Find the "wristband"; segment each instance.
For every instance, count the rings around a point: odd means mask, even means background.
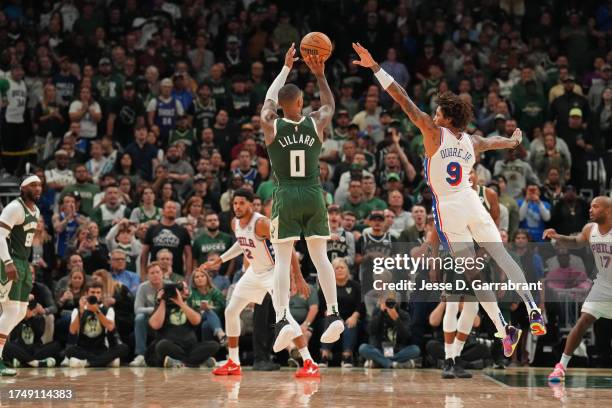
[[[381,67],[379,71],[374,73],[375,76],[383,88],[384,89],[386,90],[394,81],[393,77],[392,77],[383,69]]]
[[[13,260],[9,258],[9,259],[3,261],[4,265],[6,265],[13,264]]]

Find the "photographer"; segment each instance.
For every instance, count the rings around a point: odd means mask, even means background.
[[[70,334],[77,336],[77,344],[66,349],[66,357],[70,359],[69,364],[72,368],[93,367],[104,367],[112,363],[112,367],[119,367],[121,358],[125,358],[129,353],[128,345],[118,344],[111,346],[107,345],[107,335],[115,333],[115,313],[112,307],[105,308],[101,303],[103,292],[103,284],[94,282],[88,286],[85,296],[79,299],[79,308],[73,310],[70,327]]]
[[[149,325],[152,329],[157,331],[157,341],[155,345],[155,356],[153,362],[147,361],[147,365],[154,366],[162,365],[166,368],[187,366],[192,367],[197,367],[216,353],[219,347],[218,343],[214,341],[198,342],[196,332],[201,322],[201,316],[199,312],[191,308],[185,301],[189,294],[187,286],[181,283],[165,283],[163,289],[158,292],[158,303],[156,308],[149,320]]]
[[[31,298],[29,302],[25,317],[11,332],[10,340],[6,345],[3,352],[3,358],[15,368],[21,365],[26,365],[32,367],[54,367],[59,357],[61,349],[60,344],[54,341],[43,345],[42,339],[45,329],[45,321],[44,312],[40,304],[30,295]]]
[[[381,298],[376,309],[373,313],[369,326],[370,340],[368,344],[362,344],[359,348],[360,355],[367,360],[371,360],[383,368],[415,368],[414,359],[420,355],[420,350],[418,346],[410,343],[410,318],[408,312],[400,308],[400,304],[396,302],[394,294]]]

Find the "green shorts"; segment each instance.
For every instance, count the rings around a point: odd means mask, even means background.
[[[33,286],[32,275],[29,262],[25,260],[14,258],[13,261],[18,273],[17,281],[9,281],[5,271],[4,264],[0,262],[0,301],[10,300],[24,302],[28,302],[28,298]]]
[[[330,233],[327,210],[324,199],[323,191],[320,185],[310,186],[285,186],[277,187],[273,194],[273,200],[271,230],[271,242],[275,243],[295,240],[299,240],[302,233],[306,239],[313,238],[330,238]]]

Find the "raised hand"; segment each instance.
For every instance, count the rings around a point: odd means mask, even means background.
[[[555,229],[551,228],[544,230],[542,237],[544,239],[557,239],[558,235]]]
[[[323,58],[319,56],[309,55],[304,57],[304,61],[311,71],[315,76],[324,75],[325,64]]]
[[[291,69],[293,65],[293,63],[299,59],[298,57],[295,57],[296,52],[295,45],[293,42],[291,46],[287,51],[285,57],[285,66],[286,66]]]
[[[376,63],[368,50],[359,43],[352,43],[353,48],[358,55],[361,60],[353,60],[353,64],[367,68],[373,67]]]

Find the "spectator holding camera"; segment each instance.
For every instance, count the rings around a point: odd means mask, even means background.
[[[383,368],[414,368],[415,364],[414,359],[420,355],[420,348],[416,345],[410,343],[410,318],[408,312],[400,308],[400,304],[396,302],[394,294],[392,293],[387,296],[381,297],[378,303],[378,307],[374,311],[371,318],[369,326],[370,340],[368,344],[362,344],[359,348],[359,354],[367,360],[371,360],[379,366]]]
[[[134,272],[138,272],[139,263],[137,261],[142,249],[142,243],[135,237],[136,224],[133,222],[124,218],[110,229],[106,236],[106,244],[111,252],[111,258],[112,256],[112,252],[118,249],[119,250],[123,251],[126,256],[126,269]],[[138,278],[137,284],[134,288],[130,288],[134,293],[140,283],[140,278]]]
[[[93,282],[97,282],[103,284],[103,292],[101,302],[107,308],[112,306],[115,312],[115,319],[117,330],[123,342],[127,342],[134,328],[134,296],[130,291],[127,286],[116,280],[111,273],[103,269],[99,269],[94,272],[92,276]]]
[[[208,365],[212,366],[215,361],[211,357],[218,351],[219,343],[212,341],[197,342],[196,329],[200,326],[202,318],[199,312],[195,310],[185,302],[189,293],[188,288],[181,283],[168,283],[158,292],[156,308],[149,320],[149,326],[156,331],[157,339],[155,349],[154,366],[161,365],[166,368],[187,366],[196,367],[208,360]]]
[[[526,189],[525,196],[524,198],[517,200],[519,207],[519,212],[520,228],[525,229],[534,240],[536,242],[540,242],[542,239],[542,234],[546,224],[551,218],[550,204],[548,202],[540,200],[540,189],[537,184],[529,183]]]
[[[74,309],[71,317],[70,334],[77,336],[77,345],[68,347],[65,352],[71,368],[95,367],[104,367],[110,364],[114,367],[119,367],[121,358],[126,357],[129,353],[129,347],[124,344],[107,345],[107,336],[115,332],[115,313],[112,305],[108,308],[101,304],[103,295],[103,284],[94,282],[87,287],[86,296],[79,298],[79,307]]]

